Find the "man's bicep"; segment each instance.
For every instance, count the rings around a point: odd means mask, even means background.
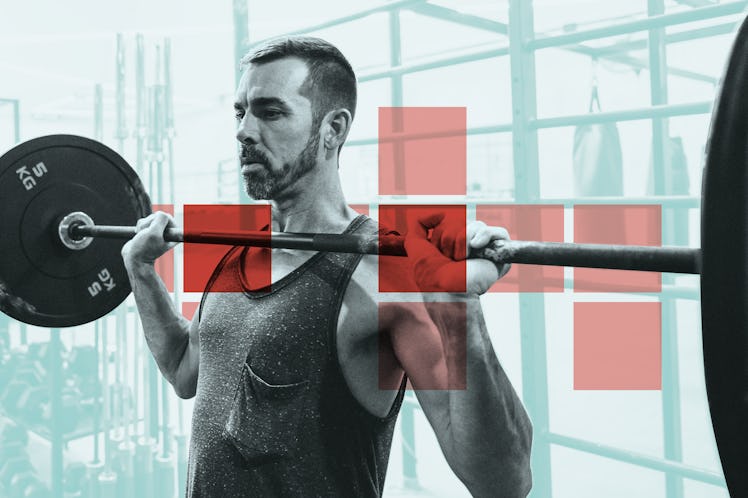
[[[395,356],[408,377],[422,408],[430,423],[437,430],[446,423],[448,412],[448,375],[446,359],[441,338],[438,330],[431,320],[423,303],[412,302],[384,305],[393,307],[388,314],[391,318],[388,329]]]
[[[440,336],[438,331],[431,321],[423,303],[382,303],[383,308],[391,308],[389,314],[392,318],[388,327],[390,338],[395,356],[409,378],[414,389],[446,389],[446,365]]]

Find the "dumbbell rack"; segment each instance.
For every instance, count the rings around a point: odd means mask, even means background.
[[[46,380],[49,384],[50,394],[50,427],[45,427],[27,424],[24,420],[15,417],[6,419],[22,428],[32,432],[51,443],[51,483],[62,483],[63,461],[62,456],[65,441],[92,434],[91,430],[82,430],[70,435],[64,435],[61,427],[59,414],[61,410],[62,400],[62,351],[59,329],[50,329],[50,335],[49,348],[46,355],[48,360],[46,367],[47,371]]]

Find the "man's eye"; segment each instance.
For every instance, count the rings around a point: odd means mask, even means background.
[[[269,109],[268,110],[264,110],[261,114],[264,119],[275,119],[280,117],[282,113],[280,111],[276,110]]]
[[[237,121],[241,121],[242,120],[244,116],[244,112],[242,111],[238,111],[238,109],[235,113],[235,117]]]

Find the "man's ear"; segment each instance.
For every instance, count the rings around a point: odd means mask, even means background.
[[[325,117],[324,121],[325,125],[325,129],[323,137],[322,137],[325,149],[332,151],[337,151],[341,145],[345,142],[351,125],[352,119],[351,113],[346,108],[341,108],[329,112]]]

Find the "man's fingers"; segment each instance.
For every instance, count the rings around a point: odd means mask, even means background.
[[[465,231],[460,231],[454,242],[454,259],[459,261],[467,258],[468,250],[467,235]]]
[[[457,259],[455,252],[455,246],[456,240],[459,234],[459,230],[453,230],[454,227],[446,226],[442,223],[433,229],[430,239],[433,244],[438,247],[442,254],[451,259]]]
[[[427,215],[418,217],[419,224],[427,230],[434,228],[440,224],[444,220],[445,216],[445,212],[435,212]]]
[[[471,249],[479,249],[487,246],[492,240],[511,240],[508,231],[502,227],[490,227],[485,225],[476,230],[470,240],[469,244]]]
[[[144,230],[148,230],[153,233],[163,234],[165,229],[170,226],[175,226],[173,218],[168,214],[161,211],[157,211],[137,221],[136,226],[136,234]]]
[[[136,233],[141,231],[146,228],[150,225],[155,215],[155,213],[151,214],[138,220],[135,225]]]
[[[409,232],[405,239],[405,248],[408,256],[416,260],[438,256],[446,259],[436,246],[424,238],[415,237]]]
[[[438,226],[444,218],[444,212],[433,212],[425,215],[416,211],[407,217],[408,235],[424,239],[427,239],[430,230]]]
[[[467,224],[466,231],[467,239],[472,240],[478,232],[486,228],[487,224],[479,220],[477,220]]]

